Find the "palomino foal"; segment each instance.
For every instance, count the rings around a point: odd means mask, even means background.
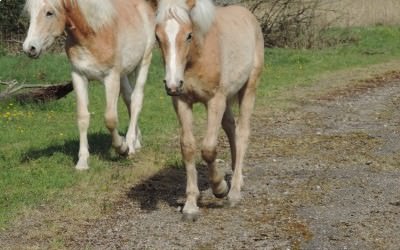
[[[256,87],[264,64],[263,35],[260,27],[255,17],[246,9],[238,6],[222,7],[215,7],[211,0],[161,0],[159,4],[156,29],[156,33],[162,52],[165,64],[165,77],[164,82],[167,93],[172,96],[174,106],[182,128],[181,133],[181,148],[187,173],[186,201],[183,210],[184,219],[194,220],[199,212],[197,201],[199,194],[195,164],[195,153],[196,145],[192,130],[192,105],[198,101],[206,105],[207,111],[207,129],[202,148],[202,157],[209,166],[209,177],[214,195],[220,199],[228,194],[228,201],[232,207],[241,200],[240,189],[243,184],[242,167],[250,130],[249,123],[254,104]],[[228,137],[231,149],[232,167],[234,171],[230,191],[224,176],[216,168],[216,151],[218,132],[221,124]],[[238,97],[240,110],[236,126],[230,104]]]
[[[105,123],[111,134],[113,147],[121,154],[133,155],[136,149],[140,147],[139,137],[140,133],[137,125],[138,117],[142,107],[144,85],[146,81],[154,43],[154,34],[155,22],[154,11],[146,0],[27,0],[25,8],[30,15],[30,24],[28,34],[23,46],[25,52],[32,58],[38,58],[44,50],[52,44],[65,30],[67,34],[66,51],[72,66],[72,78],[77,100],[77,115],[80,138],[79,160],[76,166],[78,170],[88,169],[88,161],[89,153],[87,135],[90,116],[88,109],[88,80],[95,79],[102,81],[105,87],[106,99]],[[119,135],[117,128],[118,122],[117,105],[120,89],[130,114],[130,122],[126,139]],[[127,76],[136,76],[136,83],[133,90]]]

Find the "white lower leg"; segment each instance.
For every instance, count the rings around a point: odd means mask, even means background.
[[[197,172],[194,164],[188,164],[190,165],[186,166],[187,178],[186,197],[186,201],[183,210],[184,215],[190,219],[195,219],[199,212],[199,209],[197,205],[197,201],[199,197],[200,192],[199,191],[197,183]]]
[[[137,149],[141,147],[140,139],[141,135],[138,126],[138,118],[142,108],[144,93],[144,86],[146,82],[149,68],[151,60],[151,49],[146,54],[137,72],[137,77],[135,87],[132,93],[131,100],[131,105],[130,109],[131,113],[130,118],[130,122],[126,138],[129,150],[128,154],[133,155]]]
[[[75,167],[78,170],[85,170],[89,168],[88,162],[89,154],[87,132],[89,126],[90,118],[90,114],[88,110],[88,105],[89,105],[87,89],[88,87],[88,80],[83,76],[78,73],[73,71],[72,74],[72,78],[74,89],[76,94],[77,106],[77,122],[79,130],[80,143],[79,150],[79,158],[77,163]]]

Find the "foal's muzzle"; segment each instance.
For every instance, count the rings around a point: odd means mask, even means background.
[[[184,82],[182,81],[183,80],[179,81],[179,86],[175,85],[172,85],[177,87],[168,87],[167,82],[168,81],[164,80],[164,83],[166,91],[169,96],[178,96],[182,94],[183,90],[183,86]]]

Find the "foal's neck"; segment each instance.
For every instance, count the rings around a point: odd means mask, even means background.
[[[210,56],[217,56],[217,50],[218,44],[216,44],[215,35],[213,31],[211,31],[204,35],[200,34],[194,34],[194,37],[188,56],[187,70],[194,67],[201,67],[210,62]]]

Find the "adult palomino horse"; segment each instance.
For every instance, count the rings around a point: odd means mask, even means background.
[[[255,93],[264,63],[263,37],[261,29],[255,17],[246,9],[238,6],[220,7],[215,7],[210,0],[160,0],[157,18],[156,33],[164,59],[166,73],[164,82],[167,93],[172,96],[174,106],[182,128],[181,135],[181,148],[187,173],[186,200],[183,210],[184,219],[194,220],[199,212],[197,201],[199,194],[195,164],[195,151],[196,145],[192,130],[192,105],[197,102],[205,104],[207,111],[207,130],[202,147],[202,157],[209,166],[209,177],[214,195],[220,198],[228,195],[228,200],[231,206],[235,205],[241,199],[240,190],[243,184],[242,167],[250,130],[250,118],[254,105]],[[233,173],[230,191],[224,176],[216,168],[216,153],[217,139],[220,123],[226,133],[230,143]],[[236,125],[231,108],[231,103],[238,97],[240,110],[238,120]]]
[[[88,80],[97,79],[104,83],[106,95],[105,123],[112,136],[112,146],[121,154],[133,155],[136,149],[140,147],[139,137],[140,133],[137,124],[138,118],[142,105],[144,85],[146,81],[154,43],[154,36],[155,20],[154,11],[147,0],[27,0],[25,7],[30,16],[30,24],[27,37],[23,45],[24,50],[31,58],[38,58],[54,41],[56,37],[67,31],[66,51],[72,66],[72,80],[77,99],[77,116],[80,138],[79,159],[75,169],[81,170],[88,169],[88,159],[89,155],[87,133],[90,117],[88,109]],[[120,90],[130,115],[130,122],[126,139],[119,135],[117,128],[118,121],[117,108],[117,103]],[[136,76],[136,83],[133,90],[127,76]]]

